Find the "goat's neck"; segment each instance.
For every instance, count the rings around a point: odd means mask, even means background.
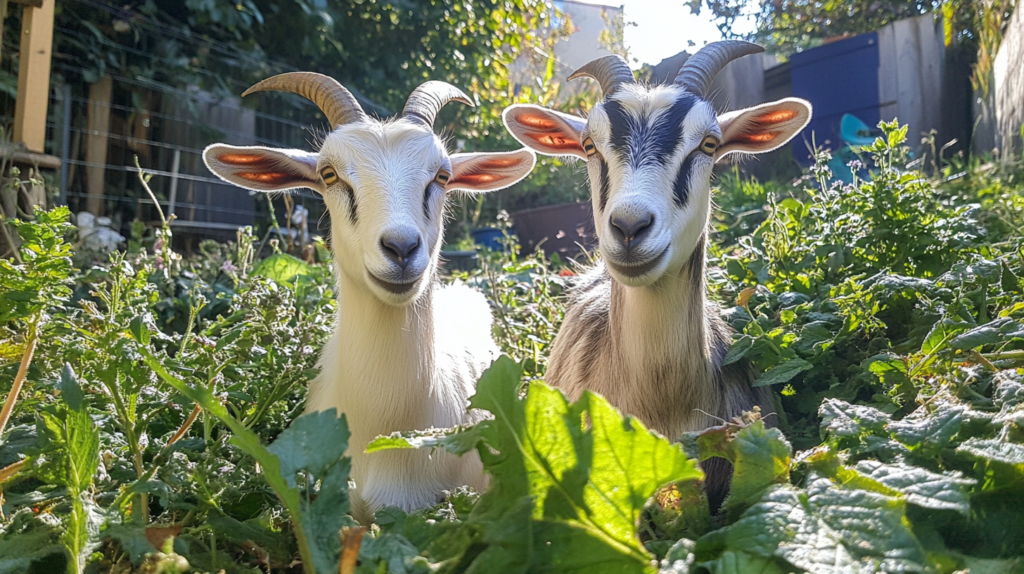
[[[706,318],[705,243],[702,236],[687,263],[675,274],[666,276],[653,285],[639,288],[624,286],[613,280],[610,313],[610,333],[614,340],[613,344],[622,360],[638,372],[650,369],[670,368],[675,372],[682,365],[684,371],[707,372],[711,362]]]
[[[429,384],[434,361],[432,287],[428,286],[420,297],[410,305],[399,307],[383,303],[363,286],[350,279],[342,271],[339,278],[338,315],[342,344],[339,351],[349,365],[377,363],[373,368],[388,371],[401,367],[406,371],[403,377],[411,384],[416,380]]]

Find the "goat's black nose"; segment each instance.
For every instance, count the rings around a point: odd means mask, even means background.
[[[408,265],[410,256],[414,253],[420,245],[420,238],[417,236],[406,236],[404,237],[383,237],[380,241],[382,251],[388,259],[398,265],[404,270]]]
[[[634,218],[630,217],[612,216],[610,220],[612,234],[628,251],[631,246],[639,243],[642,241],[653,224],[654,218],[653,214],[648,214]]]

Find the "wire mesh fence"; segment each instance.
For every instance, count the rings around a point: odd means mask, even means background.
[[[76,54],[54,52],[47,124],[46,153],[61,158],[60,172],[47,175],[51,203],[66,204],[76,213],[84,211],[111,218],[111,225],[127,237],[131,221],[156,222],[159,217],[139,178],[139,167],[153,178],[149,182],[165,213],[176,215],[172,225],[185,237],[231,237],[239,226],[269,223],[269,200],[215,178],[203,164],[202,150],[211,143],[222,142],[238,145],[309,148],[316,142],[315,107],[298,99],[261,94],[252,97],[258,105],[243,104],[238,96],[249,84],[246,78],[213,72],[209,69],[231,70],[233,60],[249,57],[227,45],[202,38],[179,38],[177,30],[142,20],[145,31],[159,37],[201,44],[217,60],[213,66],[195,67],[195,76],[221,88],[215,93],[188,83],[169,85],[134,72],[132,67],[107,66],[105,74],[98,79]],[[0,66],[0,120],[10,133],[15,107],[15,91],[9,88],[17,75],[13,58],[4,58]],[[314,227],[323,212],[322,204],[312,191],[302,190],[288,199],[274,198],[282,227],[292,204],[309,209],[308,219]],[[149,58],[152,66],[171,65],[161,57],[105,39],[104,47],[116,62],[120,56]],[[82,40],[82,32],[56,25],[54,46],[69,44],[60,39]],[[91,7],[112,10],[119,9],[96,0],[70,0]],[[3,54],[18,51],[9,34],[4,34]],[[278,72],[289,71],[284,65],[266,62]]]

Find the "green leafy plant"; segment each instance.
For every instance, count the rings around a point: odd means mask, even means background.
[[[573,404],[541,382],[574,269],[514,250],[482,253],[480,270],[441,277],[477,286],[492,300],[496,340],[505,353],[480,380],[471,405],[490,414],[476,426],[380,437],[369,449],[424,448],[480,458],[491,480],[484,493],[458,489],[434,507],[413,512],[381,508],[372,528],[358,528],[348,515],[348,431],[336,412],[304,414],[304,390],[336,318],[332,268],[273,252],[259,261],[252,230],[242,229],[233,244],[202,243],[198,258],[180,258],[164,244],[144,242],[84,269],[74,268],[65,211],[37,212],[34,219],[13,224],[22,241],[18,259],[0,261],[0,390],[7,391],[8,423],[0,433],[0,571],[18,572],[376,572],[929,572],[1019,572],[1024,565],[1024,514],[1024,241],[1020,228],[1024,187],[1014,164],[998,167],[951,157],[929,176],[905,167],[900,126],[888,123],[870,151],[878,166],[870,178],[843,185],[832,180],[824,154],[812,172],[792,183],[760,183],[726,175],[715,199],[723,208],[713,232],[711,285],[737,335],[724,362],[751,361],[759,384],[779,389],[778,418],[752,413],[700,433],[663,439],[589,393]],[[710,514],[698,463],[732,465],[732,493],[717,514]]]

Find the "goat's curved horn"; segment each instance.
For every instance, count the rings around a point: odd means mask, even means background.
[[[452,101],[457,101],[471,106],[475,105],[461,90],[443,81],[427,81],[416,88],[409,96],[402,113],[402,117],[432,128],[437,114],[443,106]]]
[[[632,84],[637,83],[626,61],[620,56],[613,54],[596,59],[584,65],[569,76],[567,80],[573,80],[582,77],[590,77],[598,81],[605,96],[611,93],[622,84]]]
[[[730,62],[743,56],[756,53],[765,52],[763,47],[753,43],[736,40],[714,42],[708,44],[687,60],[674,80],[674,84],[682,87],[688,92],[704,97],[718,73]]]
[[[293,72],[277,75],[259,82],[244,92],[243,97],[255,92],[268,91],[279,91],[295,93],[310,100],[319,107],[333,127],[363,121],[368,117],[351,93],[333,78],[313,72]]]

